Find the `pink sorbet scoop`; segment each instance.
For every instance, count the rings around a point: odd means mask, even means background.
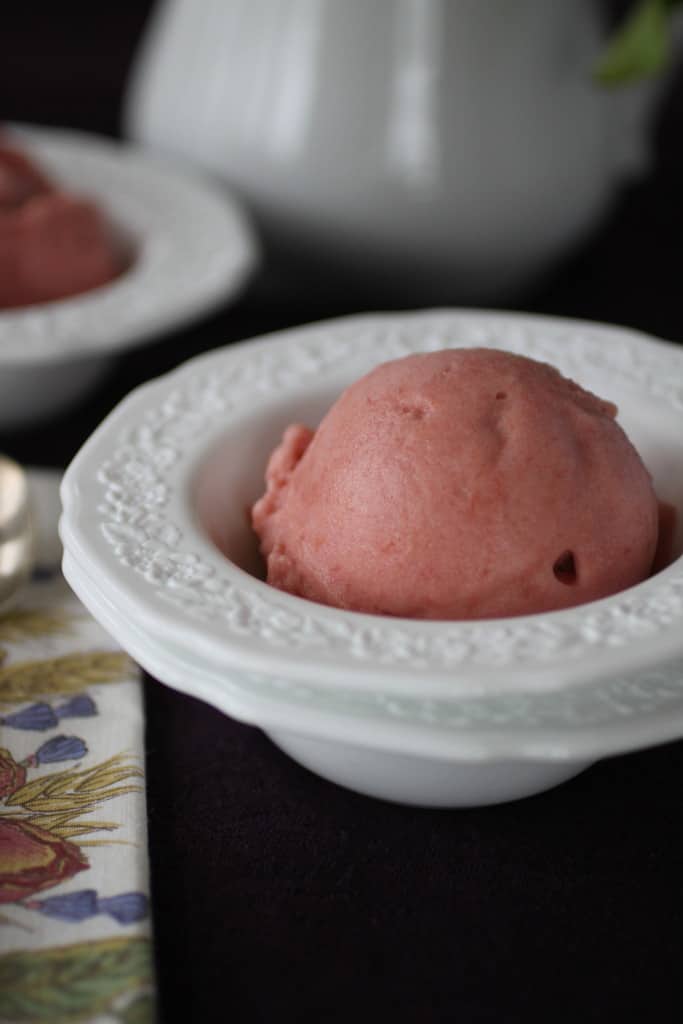
[[[328,412],[317,431],[290,425],[267,465],[267,492],[253,505],[252,520],[268,565],[268,583],[293,594],[336,607],[370,613],[430,619],[472,619],[526,614],[558,609],[608,596],[649,576],[658,540],[658,505],[649,474],[615,417],[616,407],[579,387],[547,364],[501,351],[481,348],[419,354],[383,364],[348,388]]]

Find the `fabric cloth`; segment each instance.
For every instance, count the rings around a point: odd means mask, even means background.
[[[32,480],[40,495],[41,540],[35,576],[10,611],[0,617],[0,1022],[76,1022],[139,1024],[154,1020],[153,976],[149,917],[147,843],[143,748],[144,726],[139,671],[90,616],[68,588],[58,568],[56,473]]]

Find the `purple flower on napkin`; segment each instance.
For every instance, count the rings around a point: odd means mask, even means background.
[[[121,924],[129,924],[144,919],[148,913],[148,899],[144,893],[134,891],[98,900],[99,911],[107,914]]]
[[[65,760],[78,760],[85,756],[88,749],[84,741],[77,737],[61,735],[49,740],[40,747],[26,762],[36,765],[53,763]]]
[[[97,706],[90,696],[81,694],[71,698],[62,704],[58,705],[55,709],[55,713],[58,719],[90,717],[97,715]]]
[[[19,711],[0,718],[0,724],[12,728],[36,731],[44,731],[57,726],[62,718],[91,717],[97,714],[97,708],[92,698],[86,695],[78,695],[55,707],[45,702],[37,702]]]
[[[70,922],[79,922],[100,914],[106,914],[122,925],[134,923],[143,919],[148,915],[148,900],[146,894],[139,892],[128,892],[111,897],[99,898],[95,889],[85,889],[70,894],[50,897],[42,900],[31,900],[24,903],[25,907],[39,912],[47,916]]]
[[[50,704],[43,702],[39,702],[12,714],[0,718],[0,724],[12,728],[28,730],[43,731],[55,727],[59,720]]]

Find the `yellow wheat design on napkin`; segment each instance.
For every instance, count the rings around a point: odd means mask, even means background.
[[[5,807],[22,807],[20,812],[9,812],[9,816],[17,816],[62,838],[69,839],[102,830],[113,831],[119,827],[117,822],[78,819],[105,801],[131,793],[141,792],[141,787],[129,782],[143,777],[142,769],[129,763],[126,755],[117,755],[91,768],[83,770],[72,769],[36,778],[17,789],[5,800]],[[95,841],[79,841],[79,846],[100,845]]]

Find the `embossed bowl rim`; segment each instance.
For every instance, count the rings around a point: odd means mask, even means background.
[[[135,259],[124,273],[109,284],[83,294],[53,302],[0,311],[0,367],[24,367],[78,357],[104,355],[175,328],[237,294],[258,260],[258,244],[242,208],[225,188],[219,188],[201,173],[165,162],[135,146],[83,133],[24,125],[10,125],[10,138],[33,156],[64,188],[97,201],[110,217],[113,224],[135,246]]]
[[[203,534],[196,521],[191,496],[192,476],[216,439],[232,431],[238,444],[242,419],[256,407],[268,412],[269,403],[333,385],[340,388],[376,363],[416,350],[459,345],[492,345],[546,359],[584,383],[587,371],[603,374],[679,424],[683,410],[683,349],[633,331],[585,322],[516,314],[445,310],[419,313],[361,315],[289,330],[205,354],[131,393],[94,433],[67,470],[62,485],[62,538],[71,564],[103,591],[106,601],[144,629],[154,641],[232,675],[248,673],[348,692],[372,692],[453,701],[497,694],[543,694],[654,669],[683,655],[683,560],[679,558],[660,574],[620,594],[572,609],[527,617],[471,622],[429,622],[369,616],[327,608],[275,590],[226,560]]]

